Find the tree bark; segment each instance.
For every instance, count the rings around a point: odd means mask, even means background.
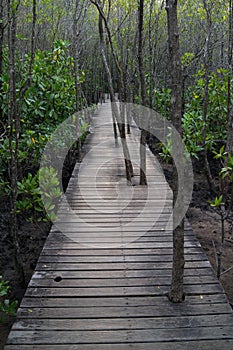
[[[103,28],[103,24],[102,22],[103,20],[101,14],[99,14],[99,28],[100,44],[100,48],[103,61],[107,76],[110,94],[112,105],[112,110],[114,125],[116,120],[116,122],[120,136],[121,141],[123,150],[124,158],[125,162],[126,176],[127,181],[131,184],[131,179],[133,175],[132,169],[132,165],[128,148],[126,140],[125,129],[122,122],[118,108],[113,86],[113,82],[111,73],[107,60],[105,53],[104,46]]]
[[[24,96],[30,85],[31,85],[34,59],[35,55],[35,29],[37,17],[36,9],[37,5],[37,0],[33,0],[32,7],[32,18],[31,41],[30,59],[29,64],[28,73],[24,82],[23,82],[17,97],[16,78],[16,63],[15,65],[16,47],[17,19],[17,14],[19,3],[17,5],[10,1],[8,1],[8,36],[9,58],[9,83],[8,106],[9,143],[10,154],[9,167],[9,173],[11,185],[11,220],[10,231],[14,249],[14,255],[15,265],[18,275],[19,282],[23,287],[25,284],[25,276],[21,256],[20,241],[18,233],[17,207],[18,189],[17,183],[19,170],[18,163],[19,150],[20,130],[20,118],[23,101]]]
[[[0,76],[2,76],[3,70],[3,46],[4,28],[4,24],[3,19],[4,21],[3,10],[3,0],[0,0]],[[2,107],[0,104],[0,120],[2,121],[3,114]],[[2,81],[0,78],[0,93],[2,90]]]
[[[103,4],[102,4],[98,1],[91,0],[91,1],[96,7],[104,23],[104,24],[108,39],[111,50],[112,55],[117,69],[118,75],[119,100],[124,103],[125,101],[125,94],[124,83],[123,72],[118,57],[116,50],[114,48],[112,37],[108,23],[108,20],[104,13],[103,8]],[[124,139],[126,144],[125,127],[125,109],[120,103],[120,110],[119,117],[118,121],[117,121],[120,126],[121,132],[120,130],[121,135],[119,136]],[[131,168],[129,170],[133,177],[133,169],[132,164],[130,158],[127,165]],[[109,0],[109,11],[110,9],[110,2]]]
[[[182,77],[182,73],[179,44],[179,35],[177,19],[177,0],[166,0],[166,4],[168,27],[168,37],[169,53],[171,65],[172,94],[171,99],[171,120],[173,125],[180,134],[182,134],[182,108],[183,104]],[[183,280],[185,260],[184,257],[184,218],[179,225],[173,229],[173,256],[172,279],[170,290],[168,296],[172,302],[182,302],[184,299]],[[178,180],[175,166],[173,161],[173,208],[174,208],[178,191]],[[172,144],[173,150],[178,146],[173,134]],[[183,154],[182,150],[176,149],[176,153],[179,152],[182,160]]]
[[[143,55],[143,33],[144,11],[144,0],[138,0],[138,55],[139,73],[140,77],[141,97],[142,105],[146,107],[147,106],[146,85],[144,72]],[[142,128],[141,132],[140,143],[140,185],[147,185],[146,168],[146,141],[147,133],[146,129]],[[146,125],[146,121],[145,119],[145,123]]]
[[[228,87],[228,127],[227,136],[226,151],[230,153],[232,156],[233,152],[233,106],[231,103],[231,99],[232,95],[231,92],[231,82],[233,69],[232,64],[233,44],[233,1],[229,0],[229,32],[228,53],[228,64],[229,68]]]
[[[16,270],[18,275],[19,282],[23,287],[25,283],[25,277],[22,263],[20,257],[20,246],[18,232],[17,209],[17,204],[18,190],[17,186],[18,174],[18,160],[19,142],[20,120],[18,113],[16,93],[16,84],[15,61],[16,37],[16,12],[17,10],[12,4],[10,0],[8,3],[8,36],[9,58],[9,91],[8,114],[9,136],[9,146],[10,152],[9,169],[9,173],[11,185],[11,219],[10,232],[13,245],[14,249],[14,261]]]
[[[202,135],[203,140],[204,158],[204,168],[209,188],[212,193],[214,192],[214,186],[212,177],[209,164],[207,152],[206,136],[207,128],[207,120],[209,100],[209,77],[211,62],[210,48],[210,44],[212,28],[212,23],[210,11],[207,5],[206,0],[203,0],[203,4],[206,12],[207,18],[207,24],[208,26],[207,30],[206,41],[204,51],[204,58],[205,80],[204,94],[203,103],[203,119],[204,125]]]
[[[75,7],[73,23],[73,47],[74,67],[75,92],[76,112],[78,112],[81,107],[80,103],[81,97],[80,93],[81,93],[79,84],[78,63],[78,47],[77,47],[79,35],[78,28],[78,4],[79,4],[78,0],[76,0],[75,3]],[[80,120],[78,120],[78,134],[77,145],[78,161],[81,161],[81,153],[80,124]]]

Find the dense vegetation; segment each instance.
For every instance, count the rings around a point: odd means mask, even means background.
[[[23,273],[20,258],[21,243],[18,231],[20,224],[23,220],[32,221],[47,220],[41,199],[38,184],[38,174],[40,158],[44,148],[56,126],[75,112],[85,107],[97,103],[109,89],[106,71],[100,54],[98,25],[100,12],[104,25],[104,40],[105,50],[113,80],[113,87],[123,101],[147,104],[165,117],[170,119],[171,81],[171,67],[169,59],[167,39],[167,20],[164,1],[145,0],[144,8],[143,37],[139,35],[138,16],[138,0],[92,1],[58,0],[54,2],[50,0],[12,0],[8,1],[0,0],[0,191],[2,200],[9,203],[9,214],[7,218],[8,238],[14,246],[15,265],[23,281]],[[196,158],[202,157],[209,185],[214,199],[212,205],[219,208],[224,202],[226,211],[232,204],[232,194],[227,190],[231,187],[233,163],[231,155],[233,151],[232,49],[233,45],[232,1],[194,0],[190,2],[180,0],[178,10],[178,18],[180,34],[180,50],[183,75],[183,138],[190,154]],[[225,180],[220,182],[222,187],[216,186],[208,163],[213,154],[220,160],[219,171]],[[139,36],[142,40],[142,52],[146,94],[144,101],[140,92],[141,80],[140,60],[138,61]],[[170,154],[167,147],[161,146],[160,153],[163,159],[169,161]],[[88,126],[82,120],[84,134]]]

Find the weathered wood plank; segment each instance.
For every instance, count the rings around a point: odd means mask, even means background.
[[[48,287],[28,287],[25,296],[34,296],[40,297],[44,295],[51,296],[72,297],[97,296],[118,296],[123,295],[127,296],[136,295],[163,295],[169,291],[169,285],[161,285],[157,283],[153,285],[146,285],[142,286],[138,285],[128,286],[130,285],[107,287],[109,286],[97,287],[98,286],[80,287],[75,288],[73,287],[68,287],[64,288],[54,287],[46,288]],[[217,283],[205,284],[185,285],[185,294],[199,294],[224,293],[222,287]]]
[[[76,344],[90,344],[119,343],[131,342],[140,343],[142,339],[147,339],[148,342],[164,341],[164,337],[168,341],[177,341],[186,340],[192,341],[198,338],[199,340],[229,339],[233,340],[232,330],[232,326],[216,326],[212,327],[199,327],[189,328],[188,330],[181,328],[172,328],[164,330],[157,327],[156,332],[153,330],[130,330],[130,332],[120,330],[112,331],[92,331],[66,331],[60,330],[56,332],[54,331],[46,331],[38,330],[34,331],[26,330],[23,332],[15,330],[12,330],[8,342],[12,344],[31,344],[31,338],[33,338],[33,344]]]
[[[73,287],[71,288],[80,287],[78,288],[87,287],[99,287],[128,286],[158,286],[156,285],[165,286],[169,286],[171,282],[171,277],[149,277],[125,278],[105,278],[79,279],[77,278],[73,279],[63,278],[59,276],[53,279],[39,278],[32,278],[29,284],[29,287],[57,287],[62,288]],[[200,277],[193,276],[184,279],[184,285],[211,284],[216,284],[216,278],[213,276],[208,276]]]
[[[166,318],[167,320],[171,317],[187,316],[191,319],[195,316],[203,316],[221,314],[227,314],[231,315],[230,319],[233,317],[227,304],[225,303],[220,303],[218,304],[214,304],[210,307],[209,305],[205,304],[202,305],[198,304],[190,306],[183,306],[182,308],[166,307],[166,310],[164,304],[160,306],[145,306],[127,307],[129,306],[121,307],[110,307],[106,306],[102,307],[100,306],[94,307],[70,307],[44,308],[20,308],[18,312],[18,317],[21,319],[25,319],[33,321],[33,319],[84,319],[82,320],[93,319],[99,322],[99,319],[108,318],[110,322],[112,318],[136,318],[147,317]]]
[[[201,350],[217,350],[221,349],[228,350],[232,350],[233,346],[233,340],[207,340],[203,341],[201,340],[197,340],[190,343],[190,341],[178,342],[161,342],[145,343],[131,344],[133,343],[115,344],[110,343],[108,344],[102,344],[100,345],[96,344],[94,349],[92,344],[88,344],[76,345],[69,344],[69,350],[131,350],[188,350],[192,349]],[[42,345],[7,345],[6,350],[62,350],[67,350],[67,345],[46,345],[40,346]]]
[[[150,262],[155,263],[161,261],[161,257],[158,250],[158,254],[144,255],[122,255],[124,254],[118,256],[114,255],[110,256],[83,256],[71,255],[67,256],[61,255],[58,256],[54,255],[41,255],[39,259],[40,263],[54,262],[65,263],[116,263],[125,262],[123,263],[134,262],[137,258],[137,262],[143,262],[141,263]],[[186,259],[186,262],[195,261],[195,262],[202,261],[207,261],[207,258],[202,254],[195,254],[193,255],[189,254]],[[163,262],[172,262],[172,255],[168,255],[162,254]]]
[[[29,308],[36,307],[34,308],[59,307],[69,308],[74,307],[108,307],[119,307],[126,306],[130,307],[149,306],[153,306],[158,305],[165,308],[167,305],[167,299],[162,296],[150,296],[136,296],[126,297],[122,296],[114,297],[84,297],[80,298],[74,297],[66,298],[58,297],[56,298],[47,296],[41,299],[33,297],[29,297],[25,296],[22,301],[20,306],[23,308]],[[218,304],[222,303],[227,304],[226,294],[211,294],[203,295],[197,294],[199,295],[186,295],[184,303],[182,306],[189,305],[189,306],[198,304],[202,305],[207,304]],[[228,311],[232,314],[230,306],[228,304]]]
[[[193,315],[192,320],[190,317],[184,316],[179,317],[175,316],[167,318],[158,317],[122,318],[123,317],[107,319],[109,318],[101,318],[96,321],[96,319],[85,319],[85,321],[81,319],[21,319],[13,325],[12,329],[20,331],[37,329],[38,330],[47,330],[52,331],[67,330],[71,331],[102,330],[121,330],[152,329],[183,328],[189,329],[196,327],[211,327],[213,323],[217,326],[228,326],[232,321],[232,314],[224,314],[222,315]]]
[[[43,269],[39,270],[34,273],[33,278],[54,278],[57,276],[61,276],[65,278],[83,278],[87,279],[92,278],[122,278],[145,277],[149,278],[152,277],[167,277],[165,276],[171,277],[172,272],[171,268],[169,269],[153,269],[149,268],[147,269],[142,269],[126,270],[122,269],[116,270],[57,270],[52,271]],[[184,275],[185,277],[200,276],[200,277],[213,276],[216,278],[216,276],[212,270],[208,267],[200,268],[195,269],[191,268],[189,269],[185,268]]]
[[[125,254],[127,256],[135,255],[136,256],[141,256],[145,255],[149,256],[158,255],[172,255],[172,247],[157,247],[156,243],[151,245],[151,247],[143,248],[143,246],[136,248],[130,247],[130,245],[124,246],[104,247],[89,247],[80,243],[72,246],[72,239],[66,240],[67,241],[60,240],[60,245],[68,243],[64,249],[57,249],[55,243],[55,239],[51,241],[51,245],[47,244],[42,251],[42,255],[65,255],[90,256],[90,255],[97,256],[117,256],[121,254]],[[206,259],[206,256],[203,252],[198,245],[191,247],[185,248],[185,253],[188,259],[188,255],[197,255],[201,256]],[[159,240],[159,242],[163,242],[163,240]]]
[[[54,263],[38,263],[35,271],[44,270],[50,270],[54,271],[61,270],[59,271],[74,270],[81,270],[86,271],[91,270],[95,271],[96,270],[139,270],[156,269],[160,270],[165,269],[172,269],[172,263],[170,262],[146,263],[140,262],[142,263],[123,263],[125,262],[119,263],[98,263],[100,264],[95,263],[91,264],[92,263],[62,263],[56,262]],[[207,261],[198,261],[186,262],[186,268],[199,268],[210,267],[210,263],[206,260]]]
[[[136,249],[147,248],[152,249],[159,248],[157,249],[163,248],[167,249],[168,248],[172,248],[172,246],[171,242],[157,242],[155,243],[154,241],[150,242],[141,241],[140,239],[135,240],[132,242],[128,243],[124,243],[123,238],[125,237],[122,237],[122,242],[119,243],[118,249],[120,245],[122,249],[126,249],[130,247],[130,249]],[[63,250],[64,249],[69,249],[69,248],[72,244],[75,249],[75,247],[79,248],[82,243],[85,243],[85,236],[79,235],[76,236],[77,240],[75,240],[75,235],[71,236],[73,239],[73,241],[71,237],[69,242],[62,243]],[[96,244],[95,250],[98,246],[98,242],[101,249],[106,248],[104,249],[108,249],[101,244],[102,243],[108,243],[110,244],[115,242],[109,239],[109,243],[106,237],[101,242],[100,238],[96,237],[93,234],[92,241],[87,235],[87,239],[86,243],[90,243]],[[200,244],[195,241],[194,242],[188,241],[185,244],[185,248],[193,248],[200,247]],[[54,242],[50,241],[49,242],[50,247],[57,249],[61,246],[61,242],[59,242],[55,237]],[[86,249],[90,249],[91,248],[87,244]],[[82,236],[83,237],[84,237],[83,241],[81,241]],[[126,239],[129,237],[127,236],[124,238]],[[80,237],[80,241],[78,241],[79,236]],[[119,236],[119,241],[120,241],[120,237]]]

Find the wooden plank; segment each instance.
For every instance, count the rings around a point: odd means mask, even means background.
[[[188,331],[182,328],[158,329],[157,328],[155,333],[154,330],[130,330],[130,332],[120,330],[102,331],[68,331],[61,330],[57,331],[40,331],[42,330],[32,331],[28,330],[23,332],[16,330],[12,330],[8,342],[12,344],[31,344],[31,340],[33,337],[33,344],[76,344],[74,343],[83,344],[104,344],[105,342],[110,343],[123,343],[133,341],[134,343],[140,343],[142,339],[147,339],[148,342],[164,341],[164,337],[168,341],[191,341],[196,339],[203,340],[213,340],[221,338],[222,339],[229,339],[233,340],[233,335],[231,335],[232,330],[232,326],[215,326],[213,327],[204,327],[192,328],[190,327]]]
[[[158,305],[162,308],[167,306],[167,299],[162,296],[150,296],[136,296],[126,297],[122,296],[114,297],[81,297],[83,298],[71,297],[67,298],[63,297],[52,297],[46,296],[41,299],[33,297],[29,297],[25,296],[20,304],[21,308],[44,308],[49,307],[53,308],[60,307],[68,308],[75,307],[89,307],[122,307],[126,306],[130,307],[149,306],[153,306]],[[189,306],[198,304],[203,305],[218,304],[222,303],[227,304],[226,294],[212,294],[202,295],[186,295],[185,299],[184,304]],[[232,314],[230,306],[228,308],[229,313]]]
[[[169,290],[169,285],[161,285],[158,283],[153,285],[146,285],[142,286],[138,285],[128,286],[119,286],[110,287],[106,286],[98,287],[97,286],[81,287],[73,288],[75,287],[58,288],[60,287],[39,287],[28,287],[25,295],[28,296],[40,297],[45,295],[50,296],[72,297],[99,296],[119,296],[123,295],[127,296],[136,295],[165,295]],[[203,294],[224,293],[222,287],[216,282],[209,284],[205,284],[185,285],[185,293],[189,295],[190,294]]]
[[[163,302],[162,305],[136,306],[129,307],[129,306],[117,307],[106,306],[102,307],[101,306],[91,307],[61,307],[47,307],[19,308],[18,313],[18,318],[35,319],[92,319],[90,318],[98,320],[104,318],[118,318],[161,317],[169,318],[170,316],[175,317],[186,316],[191,318],[196,315],[203,315],[230,314],[232,318],[232,314],[227,303],[221,303],[210,305],[206,304],[184,305],[181,308],[166,304],[166,307]]]
[[[57,287],[62,288],[73,287],[71,288],[80,287],[78,288],[87,287],[100,287],[107,286],[105,287],[122,286],[147,286],[149,285],[154,286],[161,285],[166,286],[164,285],[170,286],[171,281],[170,277],[149,277],[123,278],[98,278],[86,279],[77,278],[73,279],[63,278],[59,276],[53,279],[39,278],[32,278],[29,284],[29,287]],[[196,276],[192,276],[184,279],[184,285],[209,284],[216,284],[216,278],[213,276],[206,276],[202,277]]]
[[[192,340],[192,342],[188,341],[180,341],[153,342],[154,343],[147,342],[143,342],[135,344],[130,343],[114,344],[110,343],[100,344],[102,345],[95,344],[93,349],[93,344],[84,344],[80,345],[76,344],[69,344],[69,350],[158,350],[189,350],[193,349],[200,350],[217,350],[221,349],[228,350],[233,350],[233,340],[223,339],[225,340]],[[50,345],[46,344],[42,346],[40,345],[20,345],[9,345],[5,347],[5,350],[68,350],[66,345],[57,344],[55,345]]]
[[[151,262],[155,263],[157,262],[161,262],[161,255],[159,249],[157,254],[145,255],[118,255],[104,256],[83,256],[71,255],[67,256],[61,255],[58,256],[54,255],[41,255],[38,261],[41,263],[53,262],[66,263],[112,263],[116,263],[125,262],[123,263],[134,262],[136,259],[138,263],[141,262],[145,263],[146,262]],[[195,261],[195,262],[200,261],[207,261],[207,257],[201,253],[199,254],[195,254],[193,255],[189,254],[186,258],[186,262]],[[162,254],[163,262],[172,262],[172,254],[168,255]]]
[[[150,242],[141,241],[140,239],[134,241],[127,244],[125,243],[124,245],[123,236],[122,239],[122,245],[121,249],[139,249],[143,248],[150,249],[156,249],[154,248],[161,249],[165,249],[169,248],[172,249],[172,245],[171,242],[157,242],[155,243],[154,241]],[[87,238],[87,242],[94,243],[100,243],[100,249],[101,249],[105,248],[101,246],[101,242],[100,238],[96,237],[93,235],[92,239],[85,236],[80,235],[79,237],[78,233],[76,237],[77,241],[75,241],[75,235],[71,236],[74,240],[73,241],[70,237],[69,242],[62,243],[63,250],[64,249],[68,249],[72,245],[74,249],[76,248],[80,248],[82,243],[82,241],[78,242],[78,238],[80,237],[80,239],[83,237],[83,242],[85,242],[85,237]],[[191,242],[192,241],[189,241],[185,242],[185,248],[193,248],[200,247],[200,243],[199,243],[195,241]],[[49,246],[54,248],[55,249],[59,249],[60,246],[61,248],[61,242],[57,241],[56,240],[56,236],[54,240],[54,241],[49,240]],[[110,240],[111,236],[110,235],[109,242],[107,242],[107,238],[103,237],[102,243],[113,243],[115,242]],[[90,249],[90,247],[86,246],[86,249]],[[127,236],[124,238],[126,239],[129,237]],[[94,248],[97,249],[98,245]],[[120,238],[119,236],[119,240],[120,242]],[[105,249],[107,249],[106,246]]]
[[[142,248],[136,249],[132,248],[132,249],[128,248],[124,249],[120,248],[111,248],[113,249],[105,248],[85,249],[79,248],[75,248],[71,245],[70,249],[58,249],[48,246],[43,249],[41,255],[47,255],[52,256],[50,255],[61,256],[59,255],[67,256],[71,255],[78,256],[111,256],[123,254],[127,256],[131,255],[135,256],[142,255],[154,255],[158,254],[163,255],[168,255],[172,254],[172,248],[158,248],[160,249],[152,248]],[[198,255],[202,254],[199,248],[193,247],[195,248],[187,248],[185,253],[187,254]]]
[[[43,270],[47,270],[58,271],[56,270],[65,271],[69,271],[74,270],[78,271],[80,270],[84,271],[93,270],[93,271],[100,270],[114,270],[112,271],[119,270],[139,270],[156,269],[160,270],[165,269],[172,269],[172,262],[144,263],[123,263],[125,262],[119,263],[109,263],[105,264],[101,263],[98,264],[94,263],[93,264],[87,263],[76,263],[78,264],[70,263],[68,264],[56,262],[57,263],[38,263],[36,267],[36,271]],[[209,261],[202,261],[194,262],[187,262],[186,265],[187,268],[199,268],[210,267]]]
[[[169,269],[153,269],[147,268],[149,269],[129,270],[120,269],[118,270],[59,270],[53,271],[43,269],[39,270],[34,273],[33,278],[54,278],[57,276],[61,276],[65,278],[86,278],[84,279],[93,278],[121,278],[146,277],[148,278],[153,277],[166,276],[171,277],[172,272],[171,268]],[[188,269],[186,268],[184,272],[185,277],[199,276],[201,277],[212,276],[216,277],[213,271],[208,267],[193,269],[192,268]]]
[[[101,318],[97,320],[95,319],[85,319],[85,321],[81,319],[27,319],[22,319],[15,323],[12,328],[14,330],[34,330],[32,329],[53,331],[66,330],[72,331],[101,330],[125,330],[148,329],[158,329],[177,328],[181,328],[210,327],[214,324],[216,326],[228,326],[232,321],[232,314],[222,314],[220,315],[193,315],[192,319],[186,316],[172,316],[168,318],[156,317],[125,318]]]

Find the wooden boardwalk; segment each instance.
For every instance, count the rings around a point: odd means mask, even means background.
[[[165,295],[169,288],[171,278],[172,258],[172,238],[171,227],[167,224],[171,213],[171,191],[157,162],[148,150],[148,187],[127,186],[124,174],[124,165],[121,147],[113,138],[111,119],[110,103],[105,103],[95,115],[95,133],[89,136],[85,145],[86,151],[82,166],[76,166],[67,191],[67,201],[61,202],[57,225],[53,226],[46,242],[34,273],[18,311],[17,319],[12,328],[5,350],[24,350],[33,349],[40,350],[161,350],[233,350],[233,315],[223,290],[197,240],[191,229],[187,228],[185,234],[185,286],[186,300],[181,304],[171,304]],[[137,132],[134,127],[133,133],[129,137],[129,146],[136,170],[135,184],[139,178]]]

